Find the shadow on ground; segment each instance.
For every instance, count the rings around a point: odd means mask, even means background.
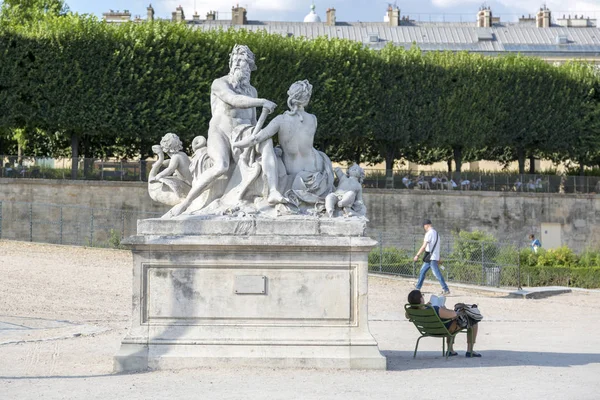
[[[482,358],[471,359],[464,357],[464,351],[458,351],[459,355],[445,359],[441,351],[418,351],[416,358],[413,358],[413,351],[382,351],[383,355],[387,357],[387,370],[400,371],[419,369],[459,368],[503,367],[516,366],[566,367],[577,366],[600,363],[600,354],[588,353],[570,353],[513,351],[493,350],[481,351]]]

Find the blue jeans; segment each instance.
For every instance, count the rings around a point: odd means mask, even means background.
[[[434,275],[440,283],[444,291],[448,291],[449,289],[443,277],[443,276],[438,267],[438,260],[431,260],[429,263],[425,262],[422,266],[420,272],[417,284],[416,283],[416,288],[420,290],[422,286],[426,275],[430,268]]]

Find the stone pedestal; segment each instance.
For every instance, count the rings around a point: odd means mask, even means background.
[[[179,220],[143,220],[138,222],[138,234],[124,242],[132,247],[134,261],[132,326],[114,360],[115,372],[151,369],[173,369],[220,365],[377,369],[386,369],[386,362],[368,328],[367,297],[368,253],[377,242],[363,236],[366,220],[354,219],[283,218],[265,219],[213,217],[190,217]]]

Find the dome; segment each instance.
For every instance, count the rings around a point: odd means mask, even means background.
[[[316,5],[312,4],[310,13],[305,16],[304,21],[306,23],[322,22],[319,16],[315,13],[315,6]]]

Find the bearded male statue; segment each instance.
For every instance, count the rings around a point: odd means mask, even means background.
[[[166,216],[174,217],[183,213],[202,192],[209,188],[216,179],[228,172],[234,155],[231,146],[234,137],[244,130],[254,127],[257,123],[257,116],[256,107],[262,107],[269,113],[274,111],[276,104],[266,99],[258,98],[256,89],[250,84],[251,71],[256,70],[254,55],[246,45],[235,45],[230,55],[229,64],[230,70],[229,74],[213,81],[211,88],[211,109],[212,117],[209,124],[207,144],[207,154],[212,161],[212,166],[205,170],[193,181],[191,190],[185,199],[169,211]],[[262,169],[269,188],[269,203],[274,204],[284,202],[284,198],[277,190],[277,166],[272,141],[263,141],[257,149],[262,156]]]

